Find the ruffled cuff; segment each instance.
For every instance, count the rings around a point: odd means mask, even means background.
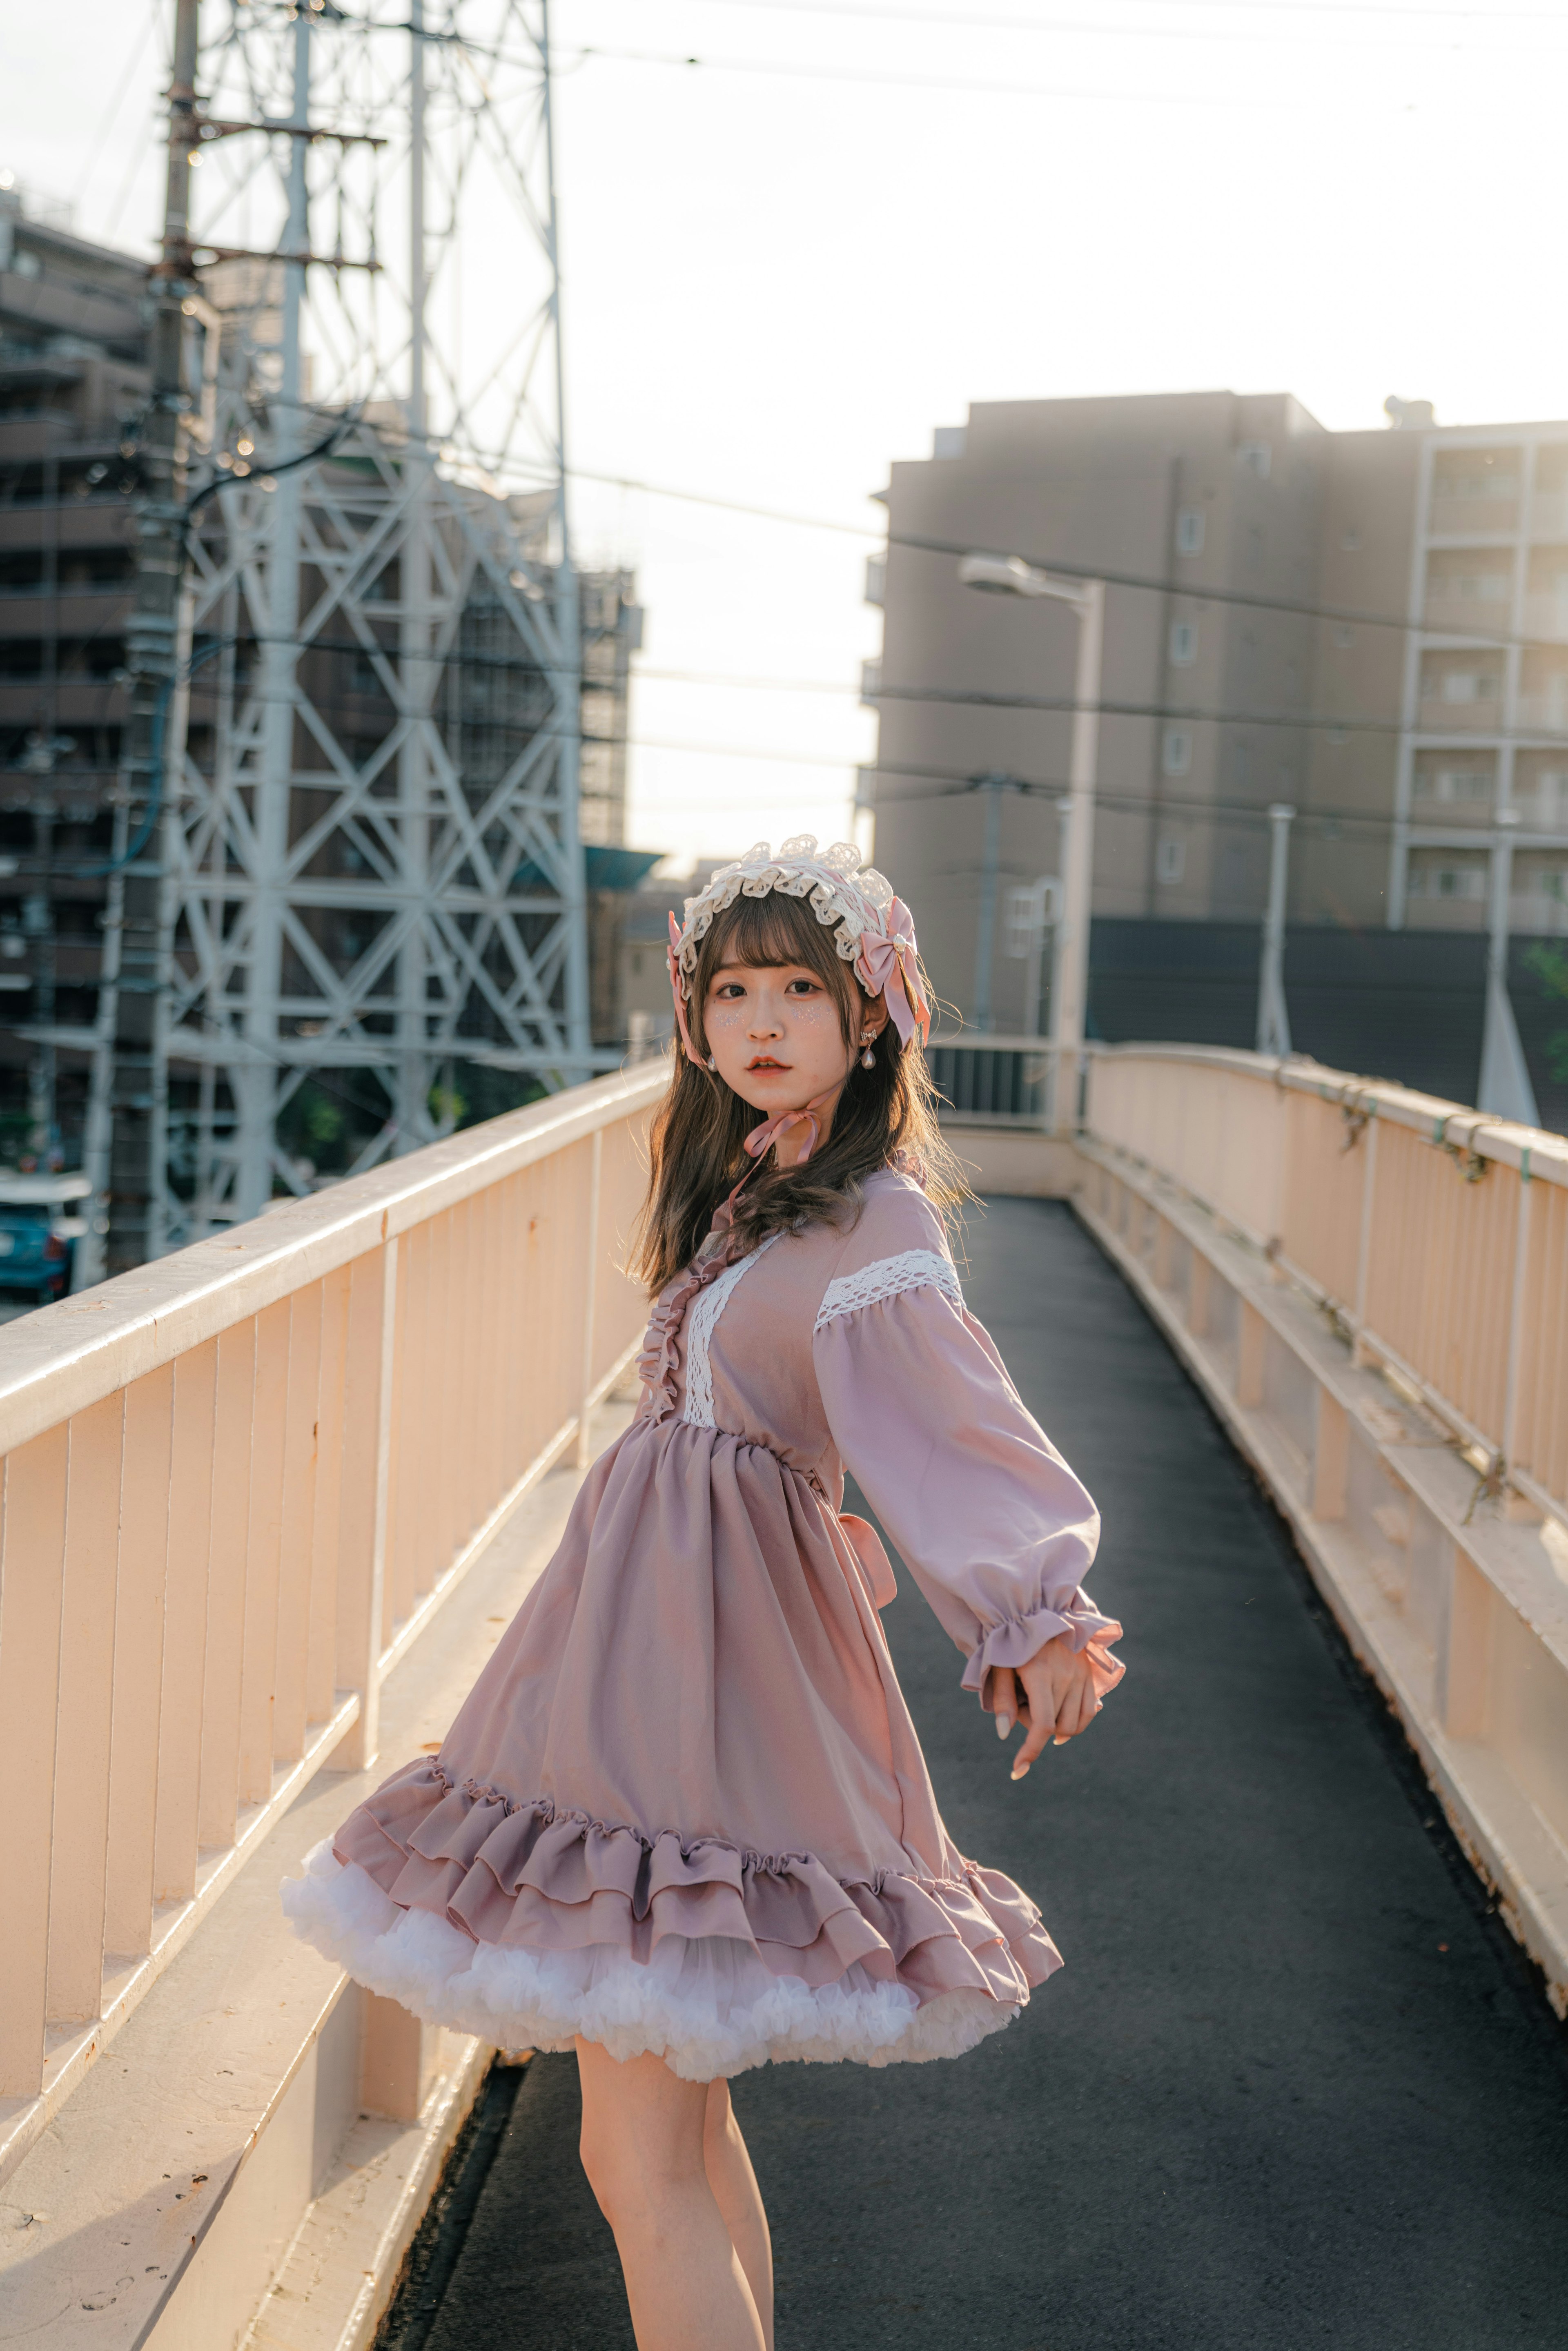
[[[967,1660],[960,1687],[978,1692],[983,1710],[993,1711],[991,1694],[992,1675],[997,1667],[1016,1667],[1028,1662],[1049,1642],[1065,1634],[1074,1650],[1087,1652],[1097,1697],[1103,1698],[1122,1678],[1125,1667],[1110,1653],[1110,1646],[1124,1636],[1121,1624],[1100,1614],[1081,1587],[1063,1610],[1042,1605],[1022,1615],[1007,1618],[989,1627]]]

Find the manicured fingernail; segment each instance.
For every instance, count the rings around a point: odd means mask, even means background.
[[[1009,1735],[1012,1726],[1012,1717],[1006,1712],[997,1714],[996,1720],[997,1736],[1005,1741]]]
[[[1068,1743],[1067,1739],[1062,1737],[1055,1737],[1052,1742],[1053,1746],[1060,1747]]]
[[[1028,1762],[1020,1760],[1014,1764],[1010,1773],[1010,1779],[1014,1782],[1019,1781],[1028,1774],[1031,1765]]]

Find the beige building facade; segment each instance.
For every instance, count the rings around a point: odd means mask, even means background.
[[[874,801],[877,857],[922,911],[923,943],[941,991],[967,1012],[975,1003],[988,884],[987,803],[998,800],[991,1019],[1003,1031],[1027,1025],[1017,910],[1029,885],[1059,871],[1077,623],[1066,605],[976,592],[959,583],[960,554],[986,550],[1107,579],[1094,878],[1096,916],[1205,926],[1260,921],[1268,888],[1270,805],[1293,807],[1289,904],[1292,925],[1354,929],[1486,927],[1494,856],[1502,857],[1514,928],[1552,936],[1568,925],[1568,424],[1440,431],[1423,405],[1393,402],[1390,430],[1331,434],[1291,396],[1218,393],[984,404],[937,435],[930,460],[894,465],[887,492],[889,546],[868,568],[868,597],[884,608],[884,649],[864,681],[879,716],[879,758],[862,789]]]

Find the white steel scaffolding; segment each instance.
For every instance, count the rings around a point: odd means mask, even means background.
[[[290,1104],[347,1105],[357,1122],[351,1167],[420,1146],[451,1128],[456,1062],[558,1087],[591,1072],[587,917],[579,817],[582,631],[568,523],[548,0],[205,0],[194,98],[172,110],[172,146],[188,151],[189,240],[162,267],[189,323],[170,499],[179,511],[180,597],[144,758],[126,775],[127,899],[147,902],[141,1028],[107,987],[92,1119],[110,1207],[110,1270],[259,1212],[278,1191],[306,1189],[315,1170],[279,1129]]]

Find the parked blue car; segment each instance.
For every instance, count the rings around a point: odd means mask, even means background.
[[[82,1174],[18,1174],[0,1173],[0,1290],[31,1290],[41,1305],[64,1295],[69,1289],[75,1245],[89,1229],[81,1207],[92,1189],[89,1178]]]

